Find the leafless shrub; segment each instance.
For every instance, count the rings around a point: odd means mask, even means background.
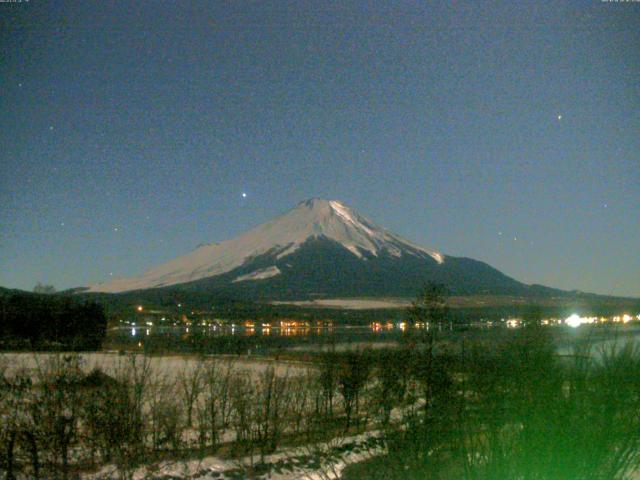
[[[259,449],[261,456],[263,462],[265,455],[276,450],[284,428],[285,403],[287,399],[288,391],[288,376],[277,376],[273,367],[269,366],[260,376],[256,390],[256,402],[254,412],[254,416],[255,428],[253,429],[254,435],[254,442]]]
[[[182,405],[175,401],[175,384],[167,379],[165,375],[161,375],[155,374],[149,382],[147,387],[146,404],[145,410],[149,419],[148,424],[149,435],[151,438],[151,444],[154,451],[157,452],[164,448],[166,448],[176,451],[180,450],[183,445],[183,432],[185,425],[183,419]]]
[[[187,427],[191,429],[192,425],[193,410],[197,399],[202,392],[203,388],[203,383],[205,372],[205,366],[201,359],[194,367],[185,367],[179,372],[177,382],[178,386],[178,390],[180,394],[185,408]]]
[[[324,353],[320,363],[320,372],[317,379],[322,389],[322,404],[323,414],[330,417],[333,416],[333,410],[334,398],[338,387],[339,375],[339,370],[338,357],[335,352],[331,351]]]
[[[344,401],[345,417],[345,427],[348,431],[355,413],[356,422],[359,422],[358,418],[359,410],[359,401],[361,393],[368,379],[370,371],[370,364],[367,352],[351,351],[345,354],[340,366],[338,379],[339,389]]]
[[[32,392],[37,396],[33,400],[39,403],[39,434],[46,453],[48,453],[49,467],[56,475],[65,480],[70,477],[70,458],[71,450],[76,447],[79,440],[81,385],[82,373],[80,367],[80,358],[76,355],[56,355],[51,357],[37,368],[37,388]]]
[[[214,449],[218,446],[220,432],[229,426],[231,411],[231,403],[230,392],[233,370],[233,364],[229,362],[222,368],[215,360],[205,364],[202,376],[203,385],[201,399],[197,406],[199,437],[200,445],[202,449],[209,445]]]
[[[305,420],[309,416],[317,414],[317,407],[320,396],[318,385],[317,373],[310,369],[302,375],[291,377],[289,380],[289,391],[287,415],[291,433],[295,436],[299,436],[302,432]]]
[[[114,462],[121,479],[131,479],[136,464],[144,457],[147,425],[145,421],[145,398],[152,373],[149,358],[131,355],[116,367],[113,382],[106,383],[99,388],[95,389],[91,398],[91,406],[86,409],[86,427],[95,438],[105,462]]]

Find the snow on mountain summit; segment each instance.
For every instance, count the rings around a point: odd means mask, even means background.
[[[193,251],[148,271],[138,277],[117,279],[109,282],[91,286],[89,292],[118,292],[159,287],[184,283],[218,275],[234,270],[259,255],[271,254],[280,259],[294,252],[309,239],[323,237],[335,241],[359,258],[366,260],[366,254],[377,256],[383,251],[398,257],[404,254],[421,256],[428,255],[440,264],[444,262],[444,255],[422,248],[384,230],[339,201],[314,198],[304,201],[283,215],[265,223],[234,239],[200,246]],[[276,266],[239,277],[235,281],[254,280],[280,274]]]

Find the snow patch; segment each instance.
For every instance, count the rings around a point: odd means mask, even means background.
[[[277,266],[273,266],[258,270],[257,270],[248,274],[242,275],[233,280],[233,283],[244,281],[258,280],[263,279],[270,278],[276,276],[281,273],[281,272]]]
[[[339,202],[335,201],[330,201],[329,203],[335,212],[341,217],[348,222],[352,224],[357,228],[363,229],[368,235],[375,236],[375,233],[364,225],[353,218],[350,214],[348,209],[343,205]]]

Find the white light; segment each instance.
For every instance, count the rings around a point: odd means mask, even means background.
[[[572,314],[571,316],[566,319],[565,320],[565,324],[570,326],[574,328],[576,328],[581,325],[582,321],[581,317],[580,317],[576,314]]]
[[[575,328],[583,324],[592,324],[597,323],[598,319],[597,317],[581,317],[577,314],[573,314],[565,320],[565,324]]]
[[[520,324],[520,320],[516,318],[511,318],[506,321],[507,328],[515,328],[519,327]]]
[[[247,196],[247,195],[244,191],[242,194],[243,199],[244,198],[248,197]]]

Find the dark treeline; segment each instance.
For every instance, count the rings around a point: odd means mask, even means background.
[[[18,291],[1,290],[0,295],[0,349],[22,349],[45,350],[65,349],[70,350],[95,350],[100,348],[106,334],[106,317],[103,307],[96,303],[73,299],[67,296],[48,295]]]

